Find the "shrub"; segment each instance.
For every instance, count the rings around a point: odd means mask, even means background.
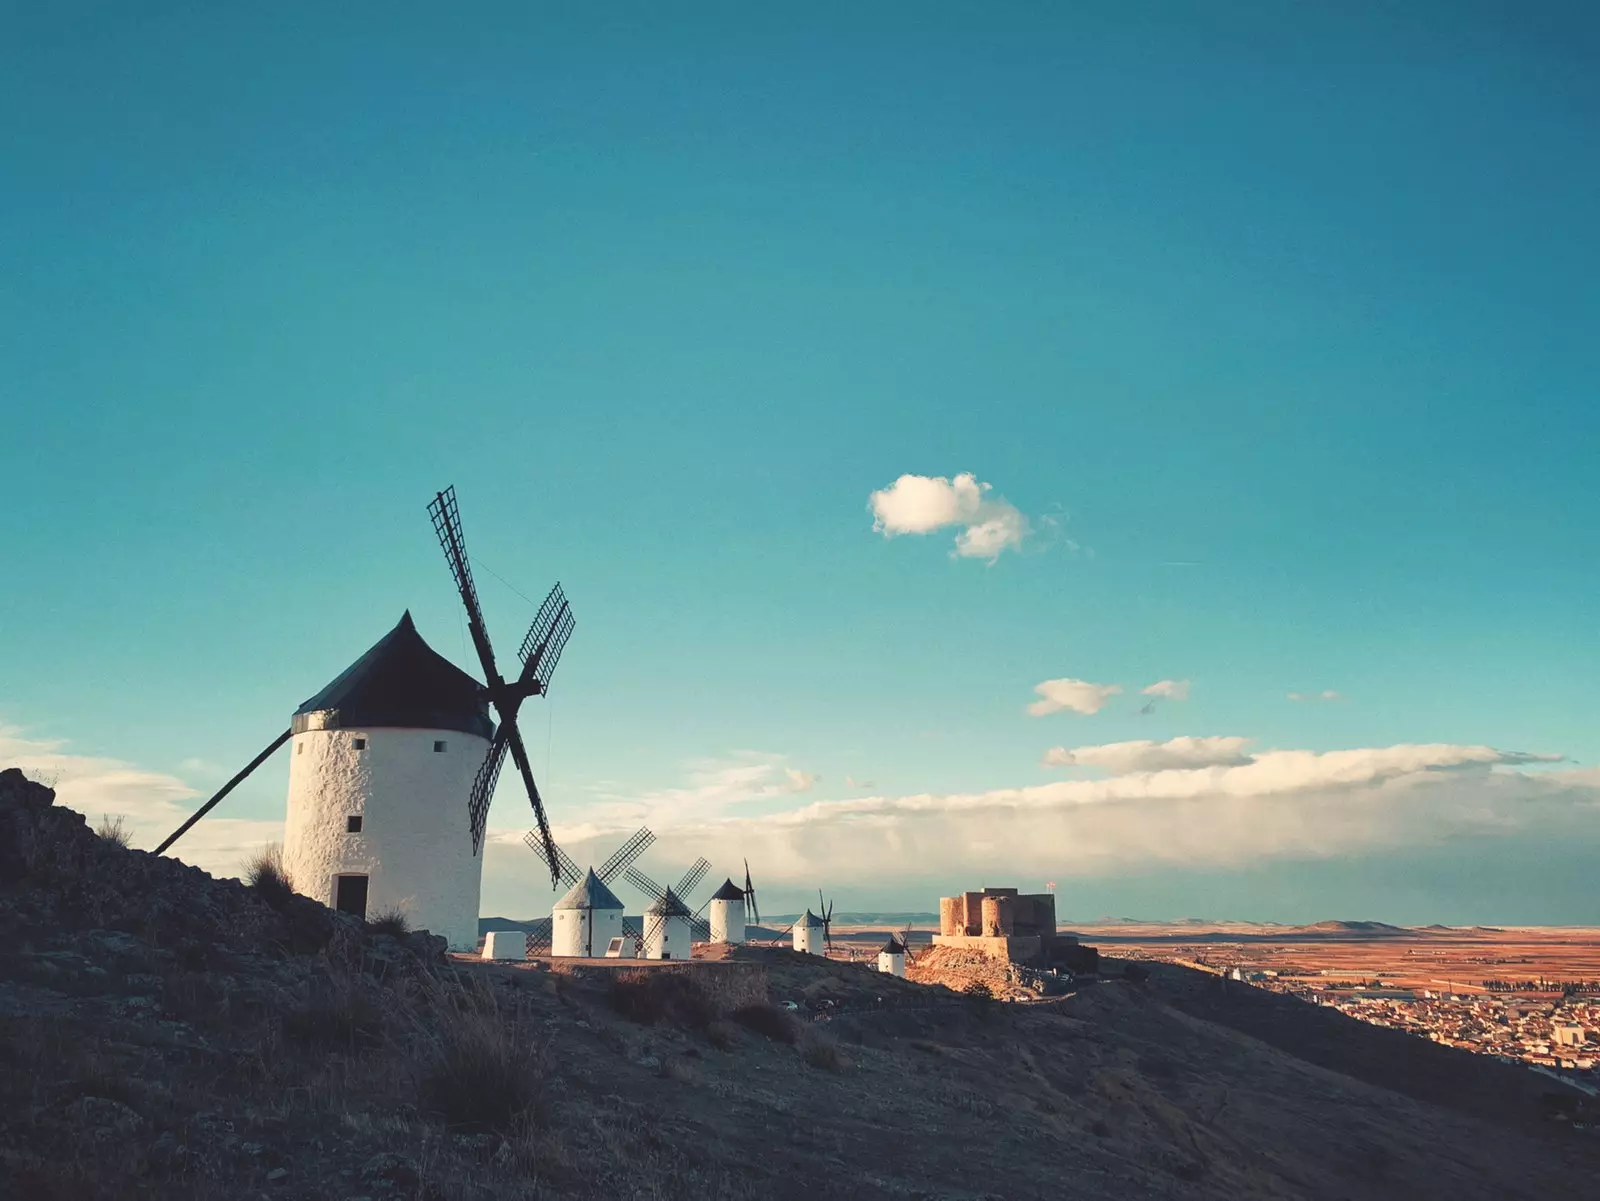
[[[721,1050],[730,1050],[737,1044],[739,1039],[738,1028],[730,1022],[726,1020],[719,1019],[710,1023],[705,1031],[707,1040],[714,1048]]]
[[[287,1010],[282,1017],[282,1028],[285,1038],[310,1050],[341,1050],[356,1051],[377,1045],[382,1039],[384,1028],[384,1012],[376,1002],[351,979],[337,977],[314,986],[310,995],[304,1002]]]
[[[396,938],[405,938],[411,931],[410,921],[400,909],[390,909],[373,916],[367,920],[367,927],[372,933],[390,936]]]
[[[247,884],[258,891],[271,905],[279,903],[294,893],[292,882],[283,865],[282,848],[280,844],[270,843],[245,860],[244,877]]]
[[[130,835],[123,816],[102,815],[101,819],[95,831],[100,838],[123,848],[128,848],[130,844]]]
[[[512,1134],[524,1126],[543,1098],[548,1069],[546,1045],[535,1037],[521,1013],[503,1011],[490,984],[482,979],[470,984],[449,986],[435,981],[425,988],[420,1004],[412,1015],[412,1058],[419,1110],[439,1118],[448,1129],[459,1132]]]
[[[769,1002],[747,1005],[736,1010],[730,1015],[733,1021],[773,1041],[792,1045],[798,1041],[802,1027],[797,1019],[787,1011]]]
[[[695,971],[683,969],[636,969],[613,971],[610,982],[610,1004],[623,1017],[640,1024],[653,1025],[662,1022],[689,1029],[703,1030],[718,1016],[716,1007]]]
[[[837,1073],[845,1071],[852,1065],[834,1041],[812,1031],[806,1038],[802,1050],[802,1055],[806,1063],[814,1068]]]

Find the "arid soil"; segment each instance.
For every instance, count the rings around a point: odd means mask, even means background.
[[[429,936],[389,937],[298,897],[267,894],[101,840],[41,787],[0,772],[0,1196],[56,1201],[122,1198],[242,1199],[757,1198],[1246,1198],[1584,1197],[1600,1174],[1600,1139],[1547,1117],[1517,1079],[1462,1076],[1464,1101],[1452,1092],[1456,1071],[1519,1070],[1441,1048],[1416,1080],[1371,1028],[1304,1006],[1262,1012],[1208,992],[1210,977],[1158,966],[1146,982],[1113,978],[1052,1001],[1016,1006],[877,975],[867,967],[751,947],[660,970],[481,964],[443,955]]]
[[[1290,977],[1363,980],[1378,978],[1393,987],[1471,992],[1483,991],[1483,981],[1600,981],[1600,928],[1395,927],[1380,923],[1328,921],[1309,927],[1250,926],[1243,923],[1163,925],[1133,923],[1081,930],[1084,939],[1114,954],[1166,958],[1178,956],[1223,967],[1238,965]]]

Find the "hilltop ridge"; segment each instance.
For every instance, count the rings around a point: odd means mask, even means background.
[[[0,1193],[36,1201],[120,1201],[125,1198],[425,1201],[648,1198],[1017,1201],[1056,1195],[1103,1201],[1131,1196],[1242,1201],[1582,1196],[1600,1170],[1596,1140],[1543,1118],[1530,1074],[1249,990],[1218,991],[1215,978],[1166,966],[1107,980],[1034,1005],[1006,1004],[878,975],[864,966],[761,947],[723,948],[716,961],[645,970],[484,963],[445,955],[431,934],[392,935],[302,898],[247,886],[100,839],[43,786],[0,772]]]

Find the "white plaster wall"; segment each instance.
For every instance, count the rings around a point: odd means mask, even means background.
[[[368,917],[393,909],[402,911],[414,927],[445,936],[452,950],[473,951],[477,946],[482,857],[473,853],[467,806],[472,783],[489,746],[485,739],[458,731],[373,728],[306,731],[292,738],[284,865],[296,890],[332,907],[337,874],[368,875]],[[364,818],[361,833],[347,833],[346,818],[355,814]],[[447,744],[443,752],[433,751],[435,740]],[[357,738],[366,739],[365,750],[353,747]]]
[[[647,914],[644,918],[645,933],[643,958],[685,960],[692,958],[692,930],[688,919],[677,915],[658,920]]]
[[[552,955],[563,957],[604,957],[611,938],[622,936],[623,911],[619,909],[555,909],[552,914]],[[589,942],[589,930],[592,923],[594,937]]]
[[[709,905],[708,921],[711,943],[742,944],[746,942],[746,924],[745,903],[742,898],[735,900],[713,899]]]
[[[527,960],[527,934],[523,931],[502,931],[487,932],[481,957],[486,960]]]
[[[794,928],[794,951],[819,955],[825,954],[824,930],[822,926],[810,927],[797,923]]]
[[[905,974],[905,957],[902,955],[880,952],[877,958],[877,971],[904,978]]]

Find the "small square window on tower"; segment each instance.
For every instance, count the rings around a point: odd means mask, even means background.
[[[435,740],[433,743],[433,751],[436,753],[444,753],[447,749],[447,741],[443,740]]]
[[[352,744],[355,750],[362,750],[366,748],[367,744],[367,740],[364,738],[354,738]]]
[[[362,831],[363,819],[362,815],[351,815],[347,817],[347,833],[358,833]]]

